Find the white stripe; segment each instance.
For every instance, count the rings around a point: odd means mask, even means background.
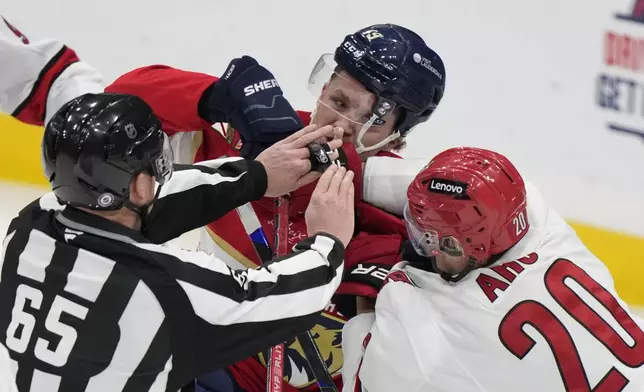
[[[48,192],[39,199],[39,204],[40,208],[47,211],[50,210],[54,210],[58,211],[62,210],[66,207],[59,203],[57,198],[53,192]]]
[[[32,230],[29,235],[29,239],[25,248],[19,257],[17,272],[20,275],[37,281],[43,283],[45,279],[46,272],[45,270],[51,262],[55,249],[55,240],[40,231]]]
[[[194,166],[199,166],[208,168],[213,169],[217,169],[226,163],[239,161],[245,159],[242,157],[226,157],[222,158],[219,158],[205,161],[201,161],[194,164]]]
[[[312,253],[310,251],[302,252],[278,263],[273,263],[267,268],[263,268],[255,270],[248,270],[248,274],[249,280],[256,282],[274,282],[276,279],[275,274],[284,275],[292,275],[321,266],[329,266],[327,258],[334,245],[334,241],[328,237],[318,236],[312,247],[316,254],[325,257],[311,257]],[[202,268],[225,275],[231,275],[230,270],[226,263],[217,257],[204,251],[189,251],[170,244],[159,245],[153,244],[137,243],[136,246],[143,249],[172,256],[179,259],[184,262],[197,265]]]
[[[335,244],[335,241],[329,237],[322,235],[317,235],[314,242],[311,246],[311,249],[318,251],[327,261],[330,253],[332,251]]]
[[[321,257],[315,257],[320,253],[309,251],[292,255],[292,256],[279,262],[276,262],[256,270],[247,271],[248,281],[259,282],[276,282],[279,276],[290,276],[323,266],[329,267],[328,259]]]
[[[223,261],[214,256],[203,251],[189,251],[170,244],[166,244],[160,245],[156,244],[136,243],[135,245],[140,248],[154,252],[165,254],[180,259],[181,261],[197,265],[202,268],[225,275],[230,275],[230,270]]]
[[[11,359],[10,361],[11,363],[11,370],[12,376],[14,380],[16,379],[19,368],[19,364],[18,363],[16,360]]]
[[[163,186],[162,186],[159,198],[162,198],[175,193],[184,192],[202,185],[209,185],[213,186],[225,182],[236,182],[248,172],[246,172],[234,177],[223,176],[218,173],[205,173],[196,169],[175,171],[171,179]],[[213,160],[205,163],[215,162],[217,167],[226,162],[218,162],[221,160]],[[240,158],[230,159],[232,158],[226,158],[223,160],[230,161],[239,160]],[[205,162],[200,162],[201,167],[202,166],[210,167],[211,166],[203,163]]]
[[[85,392],[109,392],[122,390],[146,354],[165,317],[162,308],[151,291],[143,282],[139,282],[119,321],[120,338],[109,366],[101,373],[91,378]]]
[[[243,226],[247,234],[249,235],[254,232],[258,229],[261,228],[261,224],[250,202],[243,205],[237,208],[237,211]]]
[[[311,250],[316,252],[323,257],[312,257],[311,251],[302,252],[281,261],[256,270],[252,270],[248,271],[248,281],[261,282],[275,282],[278,275],[286,276],[295,275],[304,271],[314,269],[323,266],[329,266],[328,257],[335,244],[334,240],[328,237],[319,235],[315,237],[315,241],[311,246]]]
[[[7,248],[10,242],[13,238],[16,232],[17,231],[14,231],[4,238],[2,252],[0,255],[0,282],[1,282],[3,266],[4,265],[4,261]]]
[[[69,274],[67,283],[64,290],[92,302],[95,302],[104,286],[113,269],[115,262],[106,258],[81,249],[72,270]]]
[[[59,389],[61,380],[61,376],[55,375],[41,371],[37,369],[34,369],[33,375],[30,388],[30,392],[57,392]]]
[[[341,281],[344,266],[340,266],[336,271],[336,275],[332,281],[325,285],[298,292],[280,295],[272,295],[251,301],[238,302],[183,281],[178,281],[187,294],[196,314],[203,319],[213,325],[230,325],[238,323],[271,321],[285,318],[301,316],[321,311],[325,308]]]
[[[172,369],[172,357],[171,355],[168,361],[167,361],[163,371],[159,373],[155,381],[151,387],[148,392],[162,392],[166,391],[167,381],[169,374]]]
[[[5,346],[0,343],[0,391],[5,392],[16,392],[15,383],[16,376],[18,369],[18,362],[10,358],[9,353]]]
[[[340,265],[336,270],[336,276],[330,284],[300,292],[261,298],[254,301],[244,301],[240,303],[221,295],[196,286],[190,282],[177,280],[186,292],[197,314],[202,318],[212,324],[228,325],[241,322],[277,320],[286,317],[295,317],[323,310],[340,283],[344,267]],[[244,286],[248,287],[247,282],[276,282],[278,276],[294,275],[321,266],[329,266],[327,259],[335,243],[331,238],[324,236],[317,236],[315,241],[312,245],[313,250],[304,251],[292,257],[258,270],[246,270],[248,279]],[[212,255],[202,252],[188,251],[171,245],[135,244],[140,248],[173,256],[184,262],[191,263],[214,272],[224,275],[231,275],[230,270],[223,261]]]

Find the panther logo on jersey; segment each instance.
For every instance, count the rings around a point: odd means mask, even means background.
[[[326,312],[321,315],[317,324],[311,329],[311,333],[318,348],[328,368],[330,375],[335,376],[342,369],[343,363],[343,356],[341,344],[342,334],[342,328],[347,321],[336,315],[330,314],[333,312]],[[316,379],[309,369],[306,357],[299,342],[295,339],[286,343],[286,354],[287,360],[284,361],[284,381],[299,389],[305,388],[316,383]],[[262,365],[266,367],[265,353],[260,353],[257,358]]]

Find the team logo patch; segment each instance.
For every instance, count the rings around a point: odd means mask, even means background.
[[[98,205],[105,208],[111,206],[114,202],[115,198],[114,197],[111,193],[105,193],[101,195],[100,195],[98,199]]]
[[[436,178],[432,178],[429,182],[428,189],[430,192],[443,194],[459,198],[468,198],[467,194],[467,190],[468,184],[461,182],[451,180]]]
[[[125,130],[127,137],[131,139],[135,139],[138,133],[136,127],[131,123],[129,123],[125,125]]]
[[[311,333],[322,357],[326,364],[332,377],[338,375],[342,368],[343,364],[342,341],[342,328],[346,321],[342,318],[327,310],[322,313],[318,319],[318,323],[311,329]],[[298,340],[292,339],[285,344],[284,377],[285,382],[294,387],[301,389],[307,388],[316,384],[316,380],[310,369],[305,355]],[[263,366],[266,367],[266,352],[262,352],[256,357]]]

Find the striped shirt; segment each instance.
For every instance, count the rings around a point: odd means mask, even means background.
[[[0,268],[0,342],[8,348],[19,392],[176,391],[199,375],[243,359],[312,327],[319,312],[323,310],[340,282],[343,270],[343,245],[331,235],[318,234],[299,243],[292,254],[253,270],[233,270],[215,256],[160,244],[220,217],[235,207],[262,196],[266,188],[266,174],[261,164],[237,158],[228,158],[177,167],[171,180],[162,187],[142,233],[82,210],[61,206],[51,192],[24,208],[11,224],[3,244]]]

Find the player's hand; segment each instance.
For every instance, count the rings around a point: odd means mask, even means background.
[[[309,236],[321,233],[327,233],[336,237],[347,247],[353,235],[355,222],[354,203],[354,186],[353,181],[354,173],[338,165],[332,165],[321,176],[312,195],[309,205],[305,213],[305,219]]]
[[[227,122],[239,133],[243,143],[240,153],[244,158],[253,159],[262,151],[271,145],[291,135],[303,127],[301,120],[288,101],[284,98],[283,93],[273,74],[261,65],[253,58],[249,56],[244,56],[232,60],[220,79],[204,92],[199,104],[199,115],[211,123],[222,122]]]
[[[256,160],[262,163],[267,173],[268,184],[265,196],[270,197],[277,197],[288,193],[314,181],[320,177],[321,173],[313,171],[310,158],[310,150],[306,147],[311,143],[334,133],[334,128],[331,126],[319,127],[313,124],[274,144],[259,154]],[[342,140],[333,140],[327,143],[330,150],[335,150],[342,145]],[[337,152],[328,156],[332,160],[337,158]]]

